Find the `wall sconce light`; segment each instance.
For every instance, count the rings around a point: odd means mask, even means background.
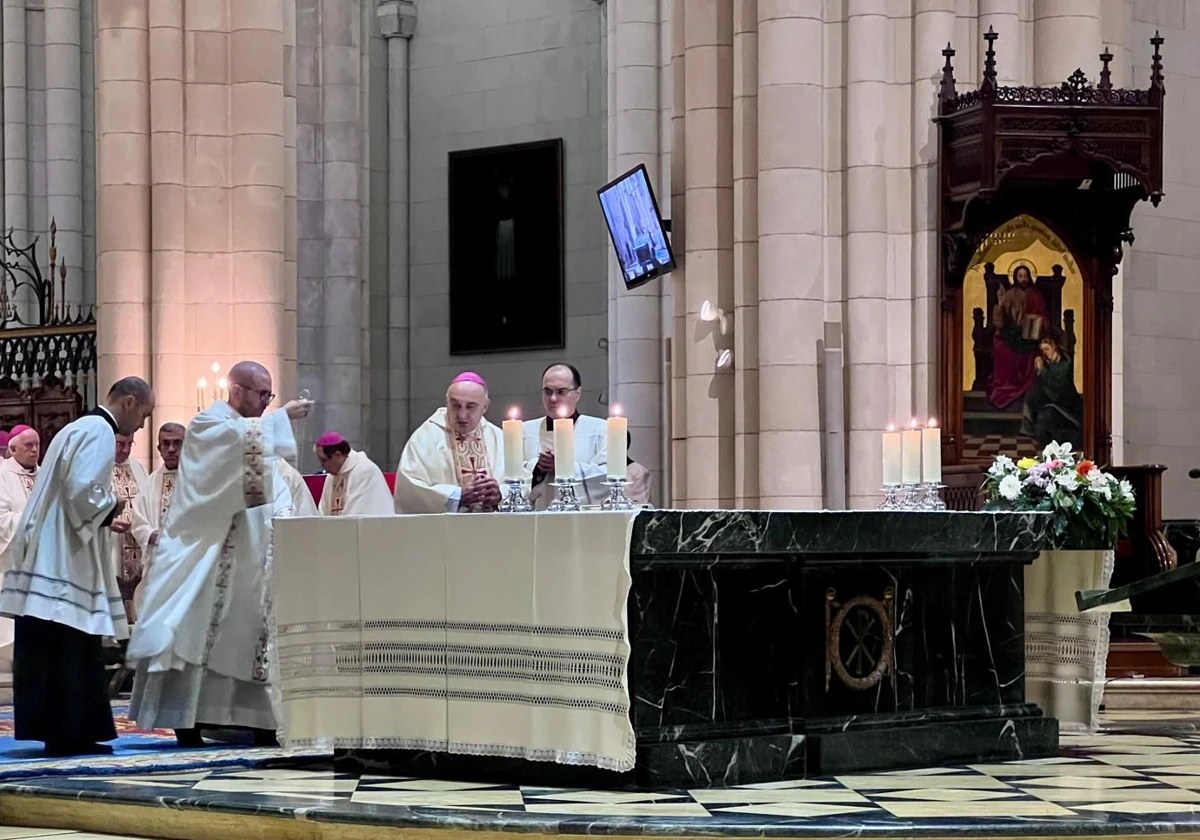
[[[699,316],[702,321],[707,322],[719,322],[719,326],[721,335],[726,335],[728,331],[728,317],[726,312],[722,309],[716,306],[709,300],[705,300],[702,305]]]
[[[720,351],[715,362],[715,370],[720,371],[730,369],[733,363],[733,351],[727,348]]]

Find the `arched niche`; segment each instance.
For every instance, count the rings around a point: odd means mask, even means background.
[[[1114,90],[1109,80],[1110,53],[1102,53],[1099,83],[1093,84],[1080,69],[1058,88],[1000,87],[996,81],[995,32],[987,32],[984,77],[978,90],[957,94],[951,60],[955,52],[948,46],[939,99],[939,276],[938,411],[945,427],[943,459],[948,464],[986,464],[997,454],[1022,454],[1033,446],[1012,414],[1026,415],[1028,388],[1022,390],[1013,369],[1025,377],[1038,356],[1030,347],[1043,333],[1034,327],[1015,335],[996,310],[1022,260],[1029,266],[1035,291],[1028,306],[1005,306],[1007,315],[1040,315],[1044,331],[1057,337],[1056,347],[1071,358],[1069,378],[1052,353],[1042,359],[1053,373],[1059,399],[1076,401],[1076,426],[1044,427],[1042,432],[1076,441],[1091,458],[1106,464],[1111,458],[1112,376],[1112,278],[1133,235],[1129,225],[1134,205],[1147,199],[1157,204],[1162,196],[1162,129],[1164,88],[1159,47],[1164,41],[1156,35],[1148,90]],[[1016,387],[997,394],[994,380],[998,362],[1005,367],[1001,377]],[[1036,429],[1037,410],[1045,405],[1044,393],[1031,409],[1035,417],[1025,431]]]

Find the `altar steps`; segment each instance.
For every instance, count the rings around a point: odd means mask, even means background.
[[[1104,696],[1105,711],[1180,710],[1200,711],[1200,676],[1178,677],[1127,677],[1107,681]]]

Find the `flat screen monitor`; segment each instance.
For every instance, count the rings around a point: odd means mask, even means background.
[[[673,270],[676,264],[659,209],[644,165],[640,165],[597,191],[599,199],[627,288],[634,288]]]

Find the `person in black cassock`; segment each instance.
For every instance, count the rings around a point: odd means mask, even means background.
[[[137,377],[127,377],[112,385],[104,405],[64,427],[52,440],[12,542],[0,597],[0,613],[15,619],[13,682],[16,740],[44,741],[48,755],[109,754],[112,748],[99,743],[116,739],[102,658],[103,637],[127,638],[128,626],[110,555],[111,531],[129,527],[126,523],[113,523],[123,504],[111,489],[117,434],[134,435],[153,411],[155,399],[149,384]]]

